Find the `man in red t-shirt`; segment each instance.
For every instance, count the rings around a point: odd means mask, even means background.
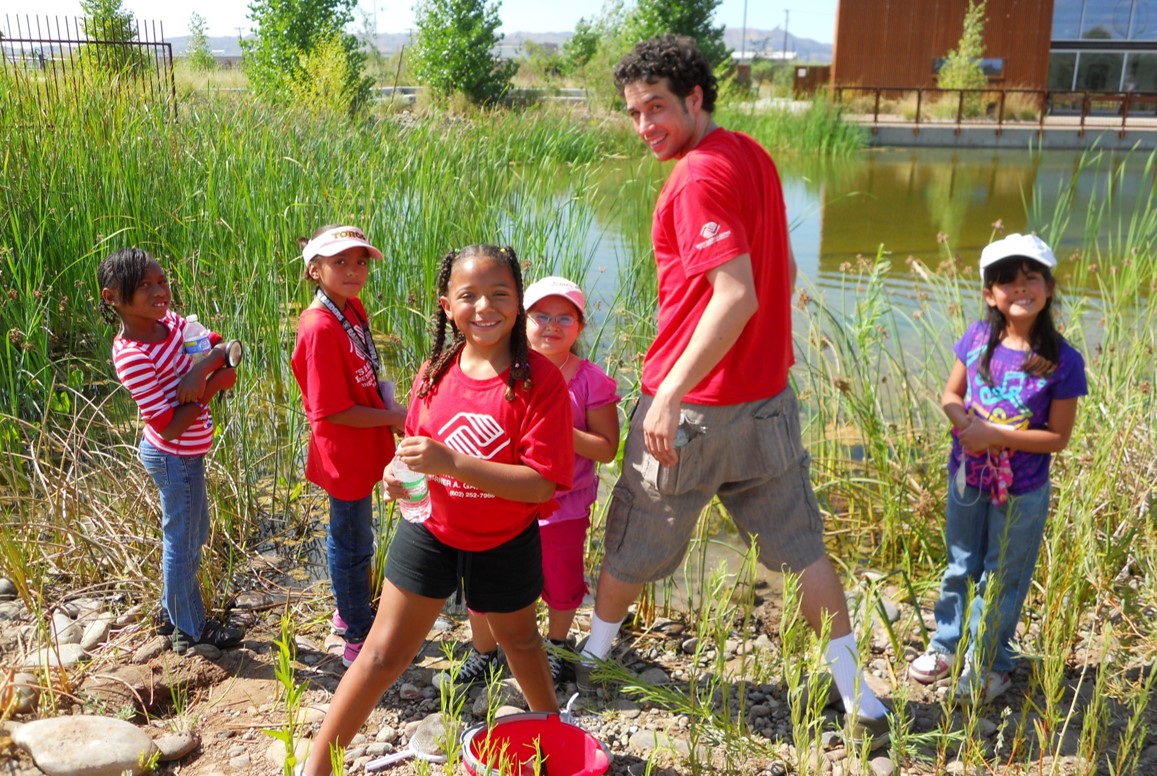
[[[595,659],[606,659],[624,616],[645,583],[665,578],[680,566],[701,511],[717,495],[747,541],[757,544],[760,561],[773,570],[787,570],[799,575],[802,612],[817,634],[829,618],[831,638],[825,654],[848,713],[846,740],[855,745],[870,741],[872,749],[888,741],[887,711],[863,679],[842,588],[822,544],[822,520],[809,479],[809,456],[801,441],[798,403],[787,381],[792,358],[790,299],[796,270],[790,246],[781,184],[772,158],[752,137],[718,127],[712,118],[717,82],[693,39],[666,35],[640,43],[615,68],[615,77],[638,135],[659,160],[678,160],[656,203],[652,233],[659,288],[658,333],[644,360],[642,393],[628,432],[622,475],[613,492],[592,625],[578,670],[580,689],[593,689],[588,676]]]

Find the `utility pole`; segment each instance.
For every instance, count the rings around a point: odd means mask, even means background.
[[[741,51],[740,64],[744,63],[745,57],[746,27],[747,11],[747,0],[744,0],[743,13],[743,21],[741,43]]]
[[[789,9],[785,9],[785,23],[784,28],[783,51],[783,57],[785,64],[787,60],[788,29]]]
[[[239,26],[235,28],[238,33],[239,45],[243,52],[243,41],[242,32],[243,28]]]

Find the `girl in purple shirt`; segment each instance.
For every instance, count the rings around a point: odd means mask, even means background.
[[[942,397],[942,406],[953,425],[945,531],[948,559],[935,612],[937,630],[926,651],[911,664],[908,675],[921,683],[931,683],[951,675],[962,653],[965,665],[955,692],[960,703],[987,703],[1010,688],[1013,653],[1011,645],[1039,552],[1049,507],[1051,454],[1067,447],[1075,419],[1078,398],[1088,393],[1082,356],[1056,331],[1051,312],[1056,285],[1051,273],[1058,263],[1049,246],[1034,235],[1012,234],[985,247],[980,258],[986,318],[972,324],[953,349],[957,357]]]

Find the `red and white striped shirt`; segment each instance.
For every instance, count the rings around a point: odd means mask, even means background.
[[[186,322],[184,318],[169,310],[161,322],[168,330],[168,336],[161,342],[149,343],[123,337],[120,333],[114,338],[112,350],[113,361],[117,376],[136,402],[145,421],[144,437],[158,449],[171,454],[190,457],[204,455],[209,451],[212,441],[211,415],[208,406],[203,407],[200,416],[176,439],[167,442],[160,434],[169,423],[177,406],[176,394],[181,378],[192,368],[192,360],[183,350]],[[211,334],[213,340],[220,341],[220,336]]]

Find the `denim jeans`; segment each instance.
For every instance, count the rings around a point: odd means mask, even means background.
[[[205,613],[197,576],[201,558],[201,549],[208,539],[210,525],[203,456],[179,456],[163,452],[142,438],[138,450],[140,461],[159,489],[162,509],[162,541],[163,605],[171,620],[181,631],[195,639],[199,638],[205,623]]]
[[[954,483],[950,483],[946,517],[945,536],[948,556],[939,599],[934,610],[937,628],[931,647],[945,653],[955,653],[961,638],[966,605],[968,610],[969,661],[980,671],[1011,672],[1013,655],[1011,645],[1039,554],[1050,503],[1049,483],[1030,493],[1010,497],[1003,506],[993,505],[989,493],[968,486],[960,496]],[[969,582],[976,584],[970,601]]]
[[[370,571],[374,549],[373,522],[373,492],[364,498],[354,501],[345,501],[330,496],[330,518],[327,536],[327,555],[332,589],[338,611],[347,626],[345,640],[355,642],[364,640],[372,625],[374,616],[370,600]]]

